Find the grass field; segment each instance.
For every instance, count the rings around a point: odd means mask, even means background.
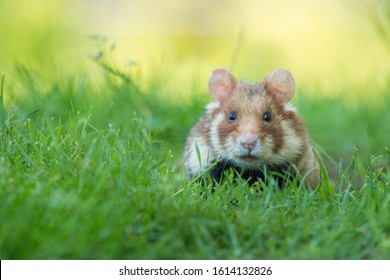
[[[282,61],[296,70],[297,93],[292,101],[304,119],[314,143],[322,153],[322,184],[313,192],[299,187],[298,179],[287,181],[283,189],[279,188],[272,177],[253,186],[228,174],[213,193],[196,182],[186,182],[181,155],[188,132],[202,114],[209,99],[206,82],[210,71],[208,58],[219,52],[203,54],[201,46],[193,54],[186,48],[179,58],[157,60],[144,71],[142,64],[125,67],[122,59],[113,55],[113,47],[103,47],[93,58],[95,64],[82,67],[77,71],[67,71],[68,65],[35,66],[22,62],[13,64],[11,71],[0,77],[0,259],[390,259],[390,109],[390,80],[386,68],[380,68],[389,60],[389,56],[379,39],[368,44],[361,38],[351,52],[339,56],[366,54],[358,61],[347,60],[334,72],[331,65],[335,60],[308,52],[309,59],[317,57],[315,70],[289,58],[291,54],[304,56],[299,44],[292,42],[289,52],[270,51],[263,43],[237,59],[233,47],[227,60],[242,79],[260,79]],[[37,60],[47,61],[45,49],[39,49]],[[251,56],[257,52],[264,63],[261,67]],[[378,68],[362,73],[371,63],[377,63]],[[333,43],[332,48],[339,48],[342,43]],[[224,40],[215,47],[221,50]],[[212,67],[220,66],[217,58]],[[17,7],[5,2],[6,7]],[[371,33],[364,38],[375,38]]]
[[[324,150],[328,151],[334,163],[326,161],[332,177],[313,192],[308,192],[293,181],[282,191],[271,180],[251,188],[242,180],[237,182],[228,177],[212,195],[200,195],[202,188],[199,184],[185,181],[180,156],[186,134],[203,111],[204,99],[195,94],[187,101],[167,98],[158,91],[158,84],[144,92],[130,75],[117,73],[111,67],[105,67],[107,74],[98,87],[87,76],[48,81],[27,69],[20,69],[17,95],[9,87],[3,86],[2,99],[7,94],[19,108],[13,110],[2,105],[0,180],[1,189],[0,198],[0,258],[5,259],[196,259],[383,259],[390,259],[390,192],[388,166],[389,151],[386,146],[388,138],[390,113],[386,110],[369,110],[364,103],[357,103],[355,110],[345,110],[345,104],[333,100],[315,99],[301,96],[298,103],[303,115],[307,117],[307,110],[315,108],[309,122],[317,123],[326,118],[327,125],[313,128],[316,140]],[[349,146],[347,137],[354,140],[355,147]],[[390,101],[387,93],[382,93],[387,105]],[[265,186],[263,192],[257,192],[260,186]],[[230,204],[234,200],[238,200],[238,206]],[[36,98],[22,98],[27,94]],[[141,81],[150,84],[154,81]]]

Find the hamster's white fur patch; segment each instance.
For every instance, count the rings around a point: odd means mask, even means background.
[[[220,106],[220,104],[217,100],[216,102],[212,102],[206,105],[206,110],[209,112],[211,112],[219,108]]]
[[[218,130],[219,126],[223,121],[225,119],[225,115],[222,113],[220,113],[216,115],[210,126],[210,137],[211,143],[213,150],[217,152],[217,153],[223,149],[220,144],[219,141],[220,141],[220,137],[218,134]]]
[[[189,152],[186,156],[185,164],[187,168],[187,170],[189,170],[194,174],[190,174],[193,175],[199,173],[199,171],[204,171],[208,166],[211,161],[215,160],[212,155],[210,147],[207,144],[204,138],[198,137],[192,139],[191,144],[191,148]],[[200,159],[199,157],[198,159],[198,155],[196,151],[196,145],[198,146]]]
[[[297,109],[290,103],[288,103],[284,105],[284,109],[285,111],[289,111],[297,113]]]

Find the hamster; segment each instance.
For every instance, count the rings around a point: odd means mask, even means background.
[[[296,109],[289,102],[293,97],[295,89],[295,81],[291,73],[285,69],[277,69],[261,82],[254,82],[238,81],[227,69],[219,68],[213,71],[209,81],[208,87],[213,101],[206,106],[206,112],[191,130],[184,148],[184,164],[188,177],[191,178],[209,169],[211,179],[216,182],[220,181],[225,171],[230,168],[237,170],[243,178],[248,180],[250,184],[264,178],[264,168],[281,173],[288,171],[291,175],[297,169],[313,189],[316,185],[319,177],[319,164],[315,159],[306,128]]]

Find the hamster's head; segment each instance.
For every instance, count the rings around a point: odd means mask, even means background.
[[[242,81],[238,82],[226,69],[219,68],[214,70],[209,80],[209,90],[214,102],[208,105],[207,110],[211,117],[209,135],[212,149],[220,159],[234,165],[248,169],[256,169],[266,165],[272,166],[288,164],[298,162],[307,148],[307,139],[305,127],[296,110],[289,102],[293,96],[295,88],[295,80],[289,71],[284,69],[278,69],[268,76],[261,82],[254,83]]]

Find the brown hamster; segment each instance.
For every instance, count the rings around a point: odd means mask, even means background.
[[[218,182],[226,169],[233,168],[240,172],[243,178],[248,179],[251,184],[263,177],[264,166],[269,170],[283,173],[288,170],[291,174],[296,168],[304,176],[313,188],[316,184],[319,174],[319,166],[314,156],[306,128],[296,109],[288,102],[293,98],[295,87],[295,82],[291,73],[285,69],[278,69],[268,76],[261,82],[254,82],[238,81],[225,69],[220,68],[214,70],[209,80],[209,90],[213,100],[206,108],[206,113],[192,129],[186,143],[184,153],[184,162],[188,177],[191,178],[213,165],[210,171],[211,178]]]

